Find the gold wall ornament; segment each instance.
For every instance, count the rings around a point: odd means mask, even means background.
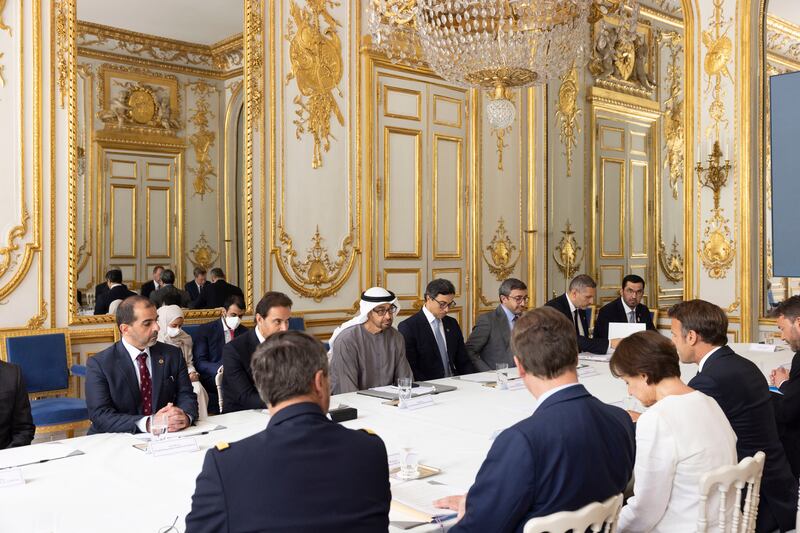
[[[70,48],[74,46],[74,27],[67,22],[75,18],[75,5],[74,0],[60,0],[55,5],[56,56],[57,70],[57,77],[60,99],[60,106],[63,110],[65,106],[65,100],[68,94],[71,77],[70,67]]]
[[[0,87],[5,87],[5,80],[3,75],[5,66],[1,64],[0,65]],[[4,55],[4,53],[0,53],[0,58],[1,60]]]
[[[740,308],[741,304],[741,299],[738,295],[733,303],[729,305],[726,309],[726,312],[729,314],[734,312]]]
[[[210,184],[211,178],[217,176],[210,152],[216,140],[216,133],[207,128],[214,115],[211,111],[207,98],[210,92],[216,92],[216,87],[200,80],[189,85],[198,97],[195,104],[194,114],[189,120],[198,130],[188,137],[188,141],[193,146],[197,167],[189,167],[189,171],[195,174],[193,182],[194,195],[199,195],[202,201],[206,193],[214,191]]]
[[[561,77],[561,85],[558,92],[558,99],[557,104],[556,117],[560,122],[560,140],[564,146],[567,165],[567,176],[572,176],[572,149],[577,145],[576,134],[581,131],[578,119],[582,112],[577,106],[578,90],[577,81],[578,83],[577,70],[574,66],[571,70]]]
[[[32,330],[37,330],[42,328],[48,316],[48,310],[46,301],[42,299],[40,302],[39,309],[38,313],[29,319],[26,325],[27,329]]]
[[[7,31],[10,37],[14,37],[13,36],[12,28],[4,23],[3,13],[7,4],[7,0],[0,0],[0,31]]]
[[[114,84],[120,88],[119,92],[109,100],[108,107],[98,112],[98,118],[108,125],[115,125],[120,129],[131,126],[165,130],[169,132],[181,129],[177,112],[173,112],[170,92],[165,88],[141,82],[134,82],[130,81],[120,82],[114,79]]]
[[[561,230],[562,236],[553,253],[554,259],[565,280],[571,279],[579,269],[583,256],[582,248],[578,244],[574,236],[575,232],[571,228],[569,220],[567,219],[565,229]]]
[[[716,138],[720,138],[720,126],[728,124],[724,103],[724,91],[722,85],[722,77],[728,78],[733,83],[733,79],[727,66],[731,59],[733,48],[733,44],[727,33],[732,20],[723,20],[723,0],[713,0],[714,13],[709,24],[709,29],[702,32],[702,40],[707,50],[704,60],[704,69],[708,78],[705,91],[706,95],[711,93],[712,97],[708,112],[713,123],[706,128],[706,136]]]
[[[19,249],[19,245],[17,241],[25,236],[28,231],[28,223],[31,218],[27,209],[23,204],[22,222],[19,225],[12,227],[9,231],[7,240],[8,244],[0,249],[0,278],[4,275],[14,263],[15,254]]]
[[[292,68],[286,77],[286,84],[295,79],[299,93],[292,102],[297,106],[295,113],[297,117],[293,122],[296,127],[296,136],[299,141],[303,133],[310,133],[315,141],[311,167],[315,169],[322,166],[322,151],[327,152],[330,148],[331,133],[330,128],[331,115],[335,116],[340,125],[344,126],[344,118],[333,94],[334,89],[341,98],[342,92],[338,87],[343,75],[342,46],[336,30],[342,25],[327,11],[329,7],[338,7],[339,3],[332,0],[308,0],[306,8],[302,9],[292,0],[290,8],[291,18],[289,22],[286,39],[290,42],[289,52]]]
[[[247,110],[249,115],[246,119],[247,126],[255,131],[260,131],[263,105],[264,69],[264,39],[263,16],[263,0],[246,0],[245,11],[245,57],[244,82],[246,86],[246,93],[249,104]]]
[[[684,260],[680,253],[677,238],[674,238],[671,250],[667,255],[665,244],[662,239],[659,244],[658,261],[662,271],[666,278],[673,283],[677,283],[683,280],[684,276]]]
[[[708,157],[708,165],[705,169],[699,161],[695,168],[700,186],[710,188],[713,193],[714,206],[711,217],[706,220],[707,227],[704,231],[704,239],[700,242],[699,254],[704,267],[709,271],[709,276],[714,279],[723,279],[735,258],[735,248],[729,224],[729,220],[723,216],[723,211],[720,205],[720,191],[726,185],[731,166],[730,161],[726,159],[725,164],[721,165],[722,152],[719,145],[719,141],[715,141],[712,152]]]
[[[498,225],[493,237],[483,253],[483,257],[487,264],[490,273],[494,275],[497,281],[503,281],[513,272],[522,254],[517,254],[517,258],[512,261],[513,254],[517,249],[511,240],[505,227],[504,219],[501,216],[498,220]],[[487,257],[486,252],[490,255]]]
[[[681,69],[678,64],[678,59],[683,51],[682,42],[683,38],[678,32],[659,32],[656,37],[656,41],[665,45],[669,50],[670,59],[667,68],[666,80],[669,87],[669,96],[664,104],[664,134],[667,155],[664,161],[664,167],[669,173],[669,182],[673,198],[677,200],[679,191],[679,184],[684,172],[684,145],[685,139],[684,116],[684,103],[682,99]]]
[[[504,137],[506,133],[510,133],[512,129],[510,125],[509,127],[503,129],[493,128],[492,132],[496,137],[496,149],[498,157],[497,169],[503,171],[503,163],[504,149],[510,146],[506,144]]]
[[[632,24],[631,16],[618,19],[604,18],[593,27],[593,36],[591,56],[587,66],[590,72],[595,78],[595,85],[612,89],[616,91],[649,98],[653,96],[656,85],[654,72],[655,59],[650,26],[643,22]],[[638,14],[633,18],[638,18]]]
[[[343,239],[341,247],[336,253],[336,261],[331,260],[327,248],[321,244],[323,240],[318,225],[312,239],[312,247],[308,249],[305,260],[301,262],[297,259],[298,254],[293,245],[292,240],[281,223],[278,227],[281,247],[275,251],[279,255],[277,263],[283,277],[299,294],[319,302],[326,297],[335,295],[347,278],[348,265],[353,259],[358,251],[353,245],[353,241],[356,230],[351,224],[350,233]]]
[[[199,239],[191,250],[187,253],[187,257],[195,267],[201,267],[207,270],[209,270],[219,256],[218,252],[213,249],[207,240],[204,232],[201,232]]]

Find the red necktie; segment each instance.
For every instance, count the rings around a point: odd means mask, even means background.
[[[143,415],[148,416],[152,414],[152,388],[151,377],[148,369],[146,363],[147,354],[143,352],[137,356],[137,360],[141,379],[140,382],[140,389],[142,400]]]

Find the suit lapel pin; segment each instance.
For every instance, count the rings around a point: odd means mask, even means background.
[[[164,364],[164,359],[162,358],[159,359],[159,364],[162,365]]]

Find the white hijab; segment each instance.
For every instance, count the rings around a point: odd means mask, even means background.
[[[342,331],[351,327],[365,323],[367,320],[367,315],[377,306],[387,303],[394,305],[398,309],[392,314],[395,319],[400,310],[400,306],[395,294],[381,287],[372,287],[363,292],[361,296],[359,314],[344,323],[335,329],[329,341],[329,357],[332,356],[334,340]]]

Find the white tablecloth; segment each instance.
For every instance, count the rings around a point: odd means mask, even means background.
[[[129,434],[102,434],[61,441],[85,454],[21,468],[26,485],[0,489],[0,533],[85,533],[89,532],[154,533],[177,518],[178,531],[185,532],[184,518],[190,510],[196,477],[202,466],[205,451],[221,441],[236,441],[266,428],[268,415],[257,410],[214,416],[208,420],[227,427],[196,438],[203,451],[155,458],[133,447],[140,440]],[[491,444],[492,435],[529,415],[536,402],[526,390],[498,390],[458,379],[443,379],[438,382],[457,386],[458,390],[435,396],[435,406],[412,411],[402,410],[383,404],[381,399],[351,393],[333,397],[332,406],[341,403],[358,408],[358,419],[343,424],[352,428],[369,428],[382,437],[390,455],[409,440],[420,456],[420,462],[443,470],[436,480],[464,490],[470,486]],[[622,401],[627,395],[624,382],[611,376],[606,363],[589,363],[599,374],[580,379],[589,391],[601,400],[610,403]],[[793,355],[787,348],[773,353],[753,352],[745,345],[732,345],[736,351],[754,361],[766,376],[775,367],[790,362]],[[682,365],[682,376],[687,382],[696,372],[696,365]],[[393,510],[391,520],[412,520]],[[433,527],[419,527],[412,531],[431,531]]]

